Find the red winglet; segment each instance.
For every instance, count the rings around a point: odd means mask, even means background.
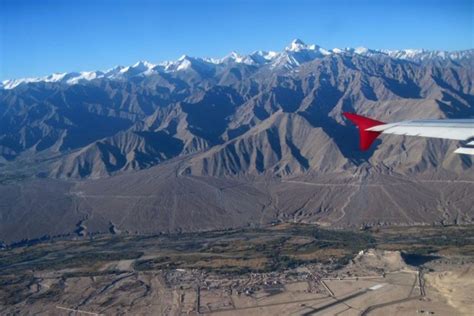
[[[343,112],[344,116],[357,126],[359,130],[360,140],[360,149],[364,151],[369,149],[371,145],[380,134],[380,132],[371,131],[367,131],[367,129],[376,126],[386,124],[386,123],[375,120],[362,116],[353,113]]]

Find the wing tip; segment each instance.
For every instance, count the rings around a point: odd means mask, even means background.
[[[377,137],[382,133],[373,131],[369,131],[366,129],[376,126],[386,124],[383,122],[379,121],[363,116],[359,115],[355,113],[347,112],[343,112],[343,115],[355,125],[358,126],[360,139],[359,146],[362,151],[368,150]]]

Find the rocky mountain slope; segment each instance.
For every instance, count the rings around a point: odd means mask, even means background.
[[[341,111],[354,111],[388,121],[407,118],[469,117],[473,115],[473,51],[451,53],[415,51],[383,52],[363,49],[327,50],[295,40],[281,53],[257,52],[248,56],[240,56],[234,53],[220,60],[200,59],[185,56],[179,60],[158,65],[142,62],[130,67],[121,67],[92,76],[66,74],[32,80],[4,82],[0,95],[0,155],[4,163],[40,155],[50,162],[40,174],[61,178],[99,177],[125,171],[147,168],[168,159],[198,153],[189,162],[185,172],[209,175],[271,173],[282,175],[341,170],[356,166],[363,162],[382,163],[385,169],[403,168],[405,172],[444,168],[459,172],[469,168],[472,161],[459,156],[452,157],[445,142],[406,140],[405,146],[397,146],[389,140],[373,152],[364,156],[354,151],[354,140],[341,117]],[[429,151],[424,150],[427,146],[435,147]]]
[[[473,209],[469,195],[474,177],[471,157],[452,154],[457,142],[414,138],[384,136],[370,152],[357,151],[357,132],[341,116],[342,111],[352,111],[386,121],[421,118],[474,118],[474,50],[458,52],[442,52],[418,50],[386,51],[363,49],[326,49],[295,40],[281,52],[257,52],[244,56],[234,53],[219,59],[208,59],[185,56],[176,61],[157,64],[141,62],[129,67],[117,67],[107,71],[55,74],[47,77],[4,81],[0,86],[0,169],[4,206],[0,206],[0,215],[11,218],[3,223],[12,234],[21,224],[21,217],[15,215],[15,190],[10,183],[16,179],[51,178],[55,186],[64,183],[64,209],[75,210],[73,215],[62,215],[68,224],[54,235],[76,230],[71,224],[87,219],[96,231],[106,231],[110,222],[121,222],[127,229],[150,232],[159,230],[215,228],[292,219],[324,222],[330,224],[462,222],[471,222]],[[120,214],[129,216],[136,206],[128,200],[122,204],[124,214],[114,210],[117,196],[130,196],[130,188],[114,178],[135,183],[152,198],[140,208],[147,216],[134,218],[135,224],[119,220]],[[448,194],[431,182],[410,183],[415,195],[405,207],[404,196],[389,183],[400,178],[453,184]],[[74,183],[80,179],[79,186],[94,187],[97,180],[104,185],[98,191],[113,190],[99,198],[91,193],[84,196]],[[388,195],[393,202],[378,217],[370,218],[383,208],[383,200],[374,200],[366,215],[356,218],[367,210],[367,200]],[[220,193],[227,186],[244,186],[249,204],[239,201],[242,192]],[[32,238],[46,232],[43,226],[39,229],[30,227],[17,236]],[[283,187],[302,199],[283,198],[277,203],[275,193]],[[343,201],[338,200],[335,187],[344,183],[351,184],[340,188],[344,193]],[[170,224],[171,209],[180,213],[183,218]],[[23,205],[25,217],[37,213],[32,206]],[[289,181],[317,182],[328,186],[317,187]],[[198,214],[192,223],[185,219],[194,210]],[[169,193],[170,202],[158,199],[165,191]],[[158,210],[155,202],[175,206]],[[183,188],[183,196],[169,190]],[[25,195],[23,203],[30,204],[31,195]],[[169,219],[157,222],[158,213]],[[209,193],[217,200],[208,204]],[[451,209],[459,210],[459,214],[448,214]],[[198,178],[210,185],[199,185]],[[179,209],[174,198],[183,203]],[[52,208],[60,214],[67,211]],[[269,186],[255,183],[274,183]],[[370,186],[370,181],[381,184]]]

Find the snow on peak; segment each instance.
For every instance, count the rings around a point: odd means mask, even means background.
[[[185,54],[184,54],[180,57],[179,57],[177,61],[182,61],[191,59],[191,57]]]
[[[180,60],[180,62],[176,70],[181,71],[179,70],[184,70],[189,69],[192,65],[191,61],[187,58]]]
[[[130,66],[125,67],[119,66],[114,68],[106,72],[108,78],[117,78],[121,75],[127,77],[141,75],[149,75],[155,73],[155,67],[159,66],[146,61],[140,61]]]
[[[354,53],[356,54],[363,55],[368,53],[369,51],[369,49],[364,47],[358,47],[354,49]]]
[[[278,54],[280,53],[273,51],[263,51],[259,50],[261,51],[256,51],[249,55],[249,57],[257,63],[259,64],[263,64],[269,62],[273,60],[280,55]]]
[[[66,80],[67,85],[68,84],[77,84],[81,82],[88,81],[99,78],[102,78],[104,75],[104,73],[100,71],[85,71],[73,76]]]
[[[178,71],[190,69],[193,65],[199,64],[202,60],[198,58],[196,58],[186,55],[182,55],[176,62],[172,62],[169,67],[166,68],[166,70],[171,71],[175,70]]]
[[[455,60],[472,57],[474,53],[474,50],[456,51],[451,52],[434,50],[433,51],[421,49],[405,49],[403,50],[381,50],[381,52],[393,58],[400,59],[419,61],[434,59],[439,60],[444,60],[448,59]]]
[[[151,63],[147,61],[140,61],[136,63],[131,67],[135,68],[146,69],[151,69],[155,67],[156,65]]]
[[[309,46],[305,44],[302,40],[298,39],[294,39],[290,44],[290,45],[285,48],[286,51],[298,52],[299,51],[309,49],[315,49],[315,45],[311,45]]]
[[[232,51],[232,52],[225,56],[225,57],[218,59],[208,59],[208,61],[214,64],[226,64],[230,62],[241,64],[253,65],[257,63],[252,57],[252,55],[242,55],[234,51]]]
[[[205,65],[216,63],[216,61],[211,59],[205,59],[193,57],[186,55],[182,55],[177,61],[171,62],[170,62],[164,67],[164,71],[167,72],[180,71],[187,70],[193,68],[194,70],[199,69],[200,69],[207,66]]]
[[[237,63],[244,63],[245,61],[245,56],[243,56],[234,51],[232,51],[227,57]]]
[[[294,39],[282,52],[268,51],[256,51],[248,55],[242,55],[234,51],[221,58],[195,58],[184,54],[177,61],[168,61],[155,64],[145,61],[140,61],[131,66],[119,66],[103,71],[90,71],[63,73],[55,73],[45,77],[5,80],[0,83],[0,89],[12,89],[23,84],[39,82],[54,82],[72,85],[102,78],[120,80],[138,76],[148,76],[164,72],[171,73],[177,71],[192,69],[199,72],[206,72],[212,68],[220,66],[224,67],[228,64],[244,64],[256,66],[263,66],[267,65],[272,69],[276,68],[285,69],[293,69],[304,63],[327,56],[343,54],[369,56],[383,56],[398,59],[415,61],[434,60],[457,60],[467,58],[474,58],[474,50],[448,52],[444,51],[432,51],[420,49],[388,50],[372,50],[364,47],[337,49],[328,50],[316,45],[308,45],[300,39]]]
[[[46,77],[46,81],[55,82],[62,80],[67,74],[68,73],[54,73]]]

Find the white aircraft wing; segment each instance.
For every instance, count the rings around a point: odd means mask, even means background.
[[[360,138],[360,146],[362,150],[367,150],[379,134],[389,134],[424,137],[448,139],[461,141],[465,141],[464,147],[458,148],[455,152],[461,154],[465,154],[474,155],[474,119],[453,119],[431,120],[419,120],[405,121],[393,123],[386,123],[378,121],[352,113],[344,113],[345,116],[355,124],[359,128]]]

